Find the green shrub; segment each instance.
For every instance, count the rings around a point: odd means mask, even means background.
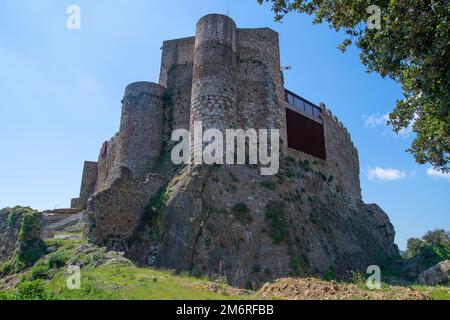
[[[30,272],[30,280],[45,279],[48,277],[49,267],[49,266],[44,264],[42,265],[37,265],[32,268]]]
[[[290,257],[289,263],[289,267],[294,273],[298,271],[299,267],[299,260],[295,257]]]
[[[16,224],[17,218],[18,213],[14,209],[8,214],[7,223],[10,229],[11,228]]]
[[[7,260],[0,264],[0,276],[4,276],[10,273],[13,269],[13,265],[11,261],[12,260]]]
[[[254,264],[251,269],[251,271],[253,274],[257,274],[260,273],[261,269],[261,268],[258,264]]]
[[[17,300],[49,300],[49,295],[46,289],[42,280],[34,280],[32,281],[24,281],[18,284],[16,295]]]
[[[54,268],[58,269],[64,267],[69,258],[67,254],[63,251],[60,251],[60,250],[50,254],[48,258],[48,267],[50,268]]]
[[[266,180],[262,182],[261,181],[261,185],[266,188],[270,190],[274,190],[276,189],[276,185],[277,185],[274,181],[270,180]]]
[[[355,271],[350,271],[351,278],[351,282],[356,285],[360,287],[365,287],[366,285],[366,279],[365,275],[361,272]]]
[[[23,208],[23,212],[21,224],[18,236],[19,246],[16,254],[14,258],[15,270],[19,271],[26,267],[30,267],[46,253],[46,248],[44,242],[40,238],[40,231],[42,214],[40,212],[34,211],[29,208]]]
[[[235,217],[238,221],[244,225],[247,225],[251,223],[253,219],[249,213],[249,209],[247,205],[244,203],[237,203],[234,207],[233,205],[232,211]]]
[[[304,170],[305,171],[307,172],[310,171],[310,164],[308,160],[303,160],[305,161],[300,161],[299,164]]]
[[[272,201],[266,205],[265,216],[270,228],[269,229],[269,233],[272,239],[274,244],[278,244],[287,238],[288,234],[287,224],[285,219],[284,210],[284,203],[277,201]]]
[[[30,240],[24,241],[20,243],[18,251],[15,258],[15,265],[16,271],[20,271],[24,268],[31,266],[38,260],[46,253],[46,248],[44,242],[40,239],[32,239]]]
[[[0,301],[13,300],[17,299],[16,298],[16,296],[12,293],[5,291],[0,291]]]
[[[145,207],[139,223],[133,234],[127,241],[130,246],[134,243],[141,241],[146,231],[150,230],[150,237],[154,240],[161,241],[164,235],[164,231],[162,221],[162,213],[167,201],[168,201],[170,189],[167,185],[159,189],[157,193],[153,196]]]
[[[331,281],[336,280],[336,276],[334,272],[334,271],[331,270],[329,271],[325,274],[323,278],[327,281]]]

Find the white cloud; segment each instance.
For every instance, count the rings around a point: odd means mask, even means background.
[[[368,174],[369,181],[370,180],[375,180],[375,179],[383,181],[392,181],[399,180],[403,179],[407,177],[407,174],[403,171],[401,171],[397,169],[387,168],[376,167],[374,168],[370,168]]]
[[[391,134],[396,137],[409,138],[413,132],[413,126],[416,120],[416,117],[412,120],[408,127],[401,129],[397,134],[392,130],[393,129],[386,124],[389,119],[389,114],[382,114],[376,113],[378,114],[373,114],[367,117],[368,116],[363,115],[364,123],[366,128],[374,128],[380,126],[384,127],[383,135]]]
[[[365,127],[373,128],[379,125],[386,125],[386,123],[389,119],[388,114],[384,114],[382,115],[378,114],[374,114],[366,118],[365,116]]]
[[[436,170],[432,168],[428,168],[427,171],[427,175],[434,178],[439,178],[446,179],[450,181],[450,173],[444,173],[440,171]]]

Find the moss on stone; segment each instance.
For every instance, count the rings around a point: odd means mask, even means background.
[[[274,244],[278,244],[287,238],[288,234],[288,230],[284,210],[285,206],[283,202],[279,201],[271,201],[266,205],[265,216],[266,220],[269,225],[269,233],[272,239]]]
[[[22,219],[20,229],[18,235],[18,246],[13,261],[14,266],[17,271],[32,265],[47,252],[44,242],[40,238],[40,233],[42,213],[34,211],[29,208],[24,208],[22,215]]]
[[[167,187],[161,187],[155,195],[151,199],[145,207],[139,223],[133,234],[127,241],[129,246],[141,240],[143,235],[146,230],[150,230],[150,236],[153,240],[157,241],[161,241],[164,234],[162,223],[162,213],[168,198]]]

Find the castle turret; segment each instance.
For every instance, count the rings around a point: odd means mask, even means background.
[[[203,129],[215,128],[221,130],[235,127],[236,121],[237,95],[235,76],[236,78],[236,26],[233,20],[226,16],[217,14],[211,14],[200,19],[197,24],[194,53],[193,79],[192,88],[190,123],[192,134],[194,121],[203,121]]]
[[[165,88],[158,84],[147,82],[136,82],[127,86],[123,102],[122,112],[116,163],[118,167],[124,166],[130,169],[135,177],[139,179],[145,179],[145,175],[150,172],[159,158],[163,139],[163,101],[161,96]]]

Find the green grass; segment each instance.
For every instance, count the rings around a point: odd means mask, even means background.
[[[417,291],[424,293],[428,293],[433,300],[450,300],[450,286],[444,287],[445,286],[439,287],[430,287],[417,285],[413,285],[412,288]]]
[[[106,299],[119,300],[146,300],[185,299],[189,300],[193,299],[208,300],[231,299],[239,299],[250,298],[250,296],[238,295],[228,295],[225,289],[218,293],[209,290],[208,287],[211,283],[206,280],[198,279],[192,277],[180,275],[175,275],[169,271],[158,271],[148,268],[127,267],[121,266],[106,265],[99,267],[82,270],[81,275],[81,290],[71,290],[67,289],[65,284],[67,277],[62,270],[56,274],[55,278],[46,284],[47,291],[51,293],[54,299],[63,300],[102,300]]]
[[[125,264],[113,264],[91,267],[86,263],[82,264],[88,266],[81,269],[81,288],[77,290],[71,290],[66,287],[67,276],[65,264],[69,257],[79,260],[86,258],[83,253],[76,254],[76,246],[84,241],[58,239],[44,241],[51,253],[37,261],[35,265],[23,274],[19,275],[21,280],[14,290],[0,291],[0,300],[47,300],[167,300],[224,300],[231,299],[235,300],[256,299],[263,298],[257,293],[245,294],[219,281],[212,281],[206,278],[201,279],[192,277],[187,274],[177,274],[172,271],[143,268]],[[267,208],[266,217],[269,221],[275,240],[282,240],[286,238],[285,230],[286,226],[283,209],[284,205],[278,202],[272,202]],[[431,287],[412,285],[413,289],[437,300],[450,300],[450,287]],[[364,274],[354,272],[352,282],[365,291],[371,291],[366,287]],[[381,291],[390,297],[394,297],[398,295],[397,289],[383,283]],[[260,265],[255,265],[251,268],[254,274],[260,273],[261,269]],[[292,260],[291,268],[296,269],[298,261]]]
[[[446,286],[433,286],[411,285],[410,287],[415,290],[428,296],[433,300],[450,300],[450,286],[444,287]],[[370,292],[374,290],[367,288],[365,275],[363,273],[359,273],[355,272],[357,273],[352,273],[352,283],[356,285],[359,289]],[[381,289],[375,291],[380,291],[386,293],[390,293],[393,297],[397,293],[395,288],[392,287],[388,284],[381,282]]]

